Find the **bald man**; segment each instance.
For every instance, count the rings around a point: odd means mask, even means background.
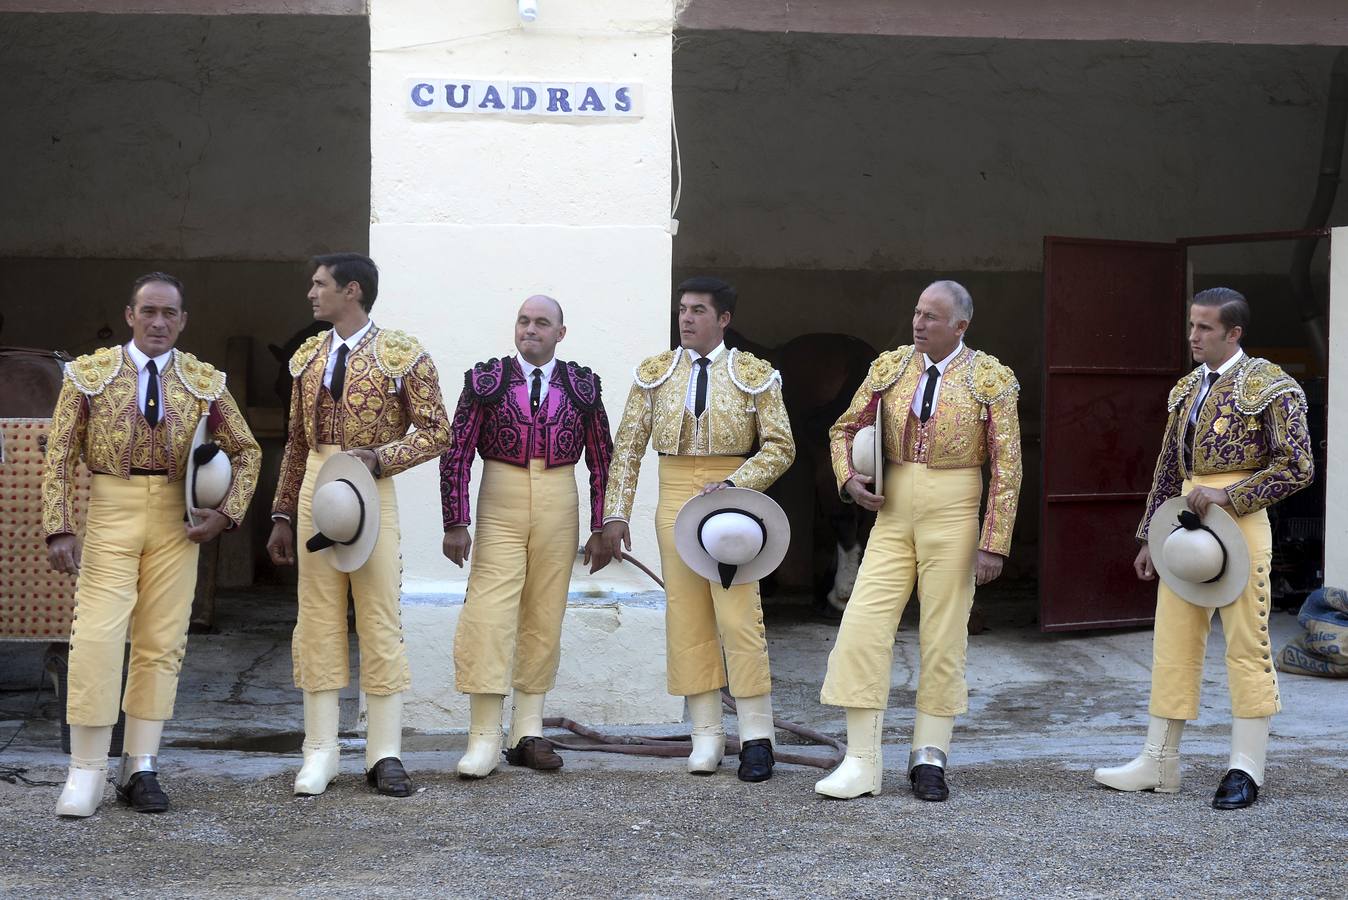
[[[460,567],[471,557],[468,588],[454,643],[457,690],[470,696],[469,746],[456,767],[461,778],[483,778],[495,770],[501,754],[503,703],[509,688],[514,688],[514,707],[505,757],[510,764],[539,770],[560,769],[562,761],[542,734],[544,696],[553,686],[559,665],[561,628],[579,536],[579,502],[574,467],[584,453],[590,482],[589,535],[583,558],[593,574],[611,561],[600,539],[612,443],[598,375],[576,363],[557,360],[554,351],[567,332],[559,302],[537,294],[524,301],[514,323],[518,356],[481,362],[468,371],[453,421],[454,441],[440,462],[445,556]],[[475,452],[484,460],[474,541],[470,533],[469,481]]]

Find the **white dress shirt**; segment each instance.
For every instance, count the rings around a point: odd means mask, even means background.
[[[703,358],[698,352],[689,348],[684,349],[693,364],[691,368],[686,396],[686,409],[690,412],[696,412],[697,378],[699,367],[695,364],[697,360]],[[724,342],[717,345],[706,357],[714,362],[725,349]],[[708,385],[706,401],[706,408],[710,408],[711,402],[711,387],[710,376],[708,372]]]
[[[143,416],[146,410],[145,401],[149,378],[147,366],[151,359],[137,347],[133,341],[126,344],[126,350],[131,357],[137,369],[138,377],[137,404]],[[162,379],[166,368],[172,359],[173,353],[171,350],[153,359],[159,376],[159,391],[156,400],[161,413],[160,419],[162,422],[163,398]]]
[[[932,399],[932,412],[934,416],[945,370],[964,348],[962,340],[952,353],[939,362],[933,362],[927,354],[923,353],[923,373],[919,380],[915,393],[911,402],[911,408],[914,414],[920,417],[922,405],[927,383],[930,377],[927,370],[933,365],[937,367],[939,375]]]
[[[1203,376],[1200,383],[1198,397],[1190,411],[1189,420],[1191,424],[1196,423],[1199,411],[1203,404],[1210,389],[1209,378],[1210,374],[1217,373],[1219,378],[1230,370],[1244,357],[1243,349],[1239,349],[1224,363],[1215,370],[1204,363],[1203,368]]]
[[[373,325],[373,321],[369,320],[366,325],[345,339],[339,337],[335,328],[332,330],[330,351],[327,358],[323,381],[323,385],[330,390],[332,378],[340,345],[345,344],[348,348],[348,356],[356,347]],[[401,385],[401,379],[397,379],[399,388]]]
[[[535,366],[520,355],[518,362],[524,374],[527,390],[532,392],[533,373],[536,369],[541,371],[541,383],[539,401],[540,409],[544,403],[548,394],[550,380],[556,365],[555,357],[540,366]]]

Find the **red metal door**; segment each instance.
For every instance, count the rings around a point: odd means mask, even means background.
[[[1155,582],[1139,582],[1131,567],[1137,548],[1133,537],[1150,485],[1165,419],[1167,392],[1188,364],[1184,341],[1186,289],[1185,250],[1181,245],[1046,237],[1044,261],[1045,306],[1044,315],[1043,481],[1040,538],[1040,626],[1045,632],[1146,624],[1154,618]]]

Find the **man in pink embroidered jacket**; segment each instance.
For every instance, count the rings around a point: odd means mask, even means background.
[[[611,561],[599,538],[613,446],[597,373],[577,364],[556,359],[555,349],[566,333],[560,304],[539,294],[525,301],[515,320],[517,356],[478,363],[468,371],[453,421],[454,441],[440,461],[445,556],[460,567],[471,556],[469,582],[454,641],[456,689],[470,695],[470,741],[457,769],[462,777],[479,778],[492,773],[500,756],[504,695],[514,687],[514,708],[506,758],[512,764],[538,769],[557,769],[563,762],[542,735],[543,699],[554,684],[560,658],[561,629],[579,537],[579,499],[574,467],[583,454],[589,471],[589,536],[583,558],[593,574]],[[484,459],[474,537],[470,535],[469,481],[475,452]]]

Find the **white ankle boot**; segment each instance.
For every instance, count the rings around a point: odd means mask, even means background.
[[[724,755],[726,740],[721,711],[722,705],[720,689],[686,697],[692,728],[691,739],[692,749],[687,761],[687,770],[693,774],[710,774],[716,771]]]
[[[493,772],[499,763],[501,756],[503,707],[504,695],[490,694],[470,694],[470,728],[467,750],[457,763],[457,772],[460,777],[473,779],[485,777]]]
[[[739,737],[742,744],[751,740],[767,739],[775,746],[775,727],[771,692],[760,695],[736,699],[737,720]]]
[[[543,713],[545,694],[525,692],[515,689],[510,731],[506,744],[510,749],[518,746],[519,742],[526,737],[543,737]]]
[[[815,783],[815,792],[836,799],[850,799],[865,795],[877,795],[881,793],[883,770],[882,747],[883,710],[856,708],[847,708],[847,752],[841,764],[830,775]]]
[[[402,692],[389,695],[366,695],[367,714],[365,768],[367,772],[383,759],[390,758],[401,759],[402,716],[403,700]]]
[[[1160,793],[1177,793],[1181,782],[1180,772],[1179,743],[1185,721],[1151,716],[1145,745],[1141,754],[1130,762],[1120,766],[1095,769],[1094,778],[1098,783],[1120,791],[1152,791]]]
[[[1237,718],[1232,720],[1232,739],[1228,770],[1235,769],[1243,771],[1249,775],[1258,787],[1263,787],[1266,756],[1270,725],[1270,717],[1250,718]]]
[[[295,779],[293,791],[295,795],[320,795],[338,775],[340,756],[338,737],[339,715],[338,690],[304,692],[305,738],[303,744],[303,764]]]
[[[69,772],[55,809],[57,816],[78,817],[88,817],[94,814],[101,802],[107,777],[108,755],[111,740],[112,726],[89,726],[71,725],[71,754]]]

